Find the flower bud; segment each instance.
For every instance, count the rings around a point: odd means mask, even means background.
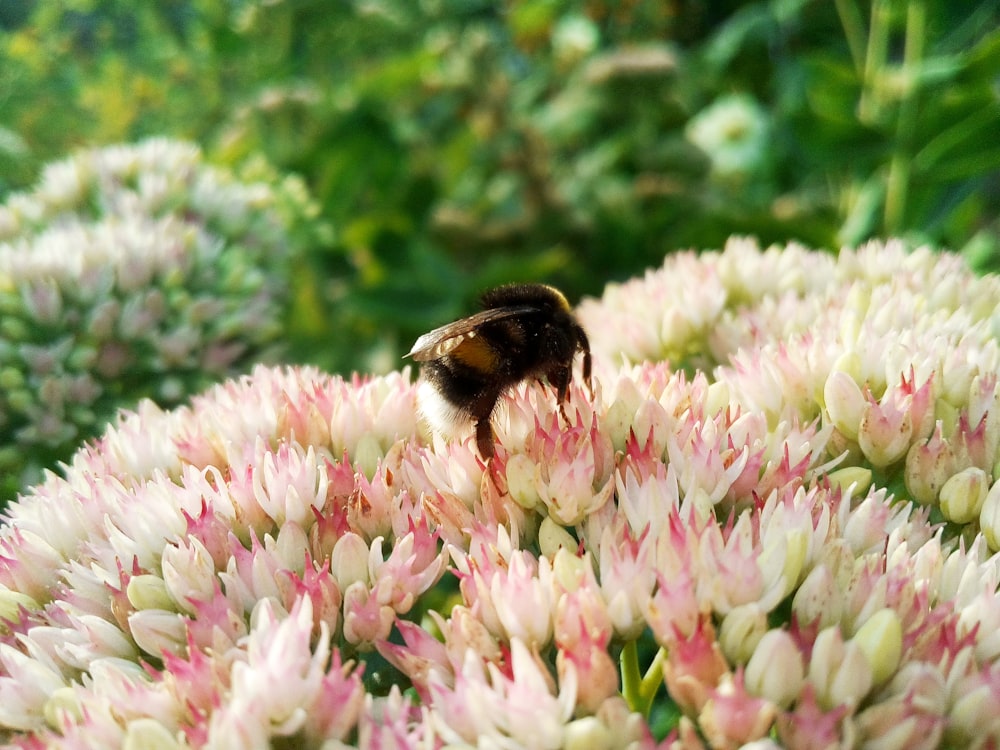
[[[164,653],[184,653],[186,637],[186,619],[177,612],[154,609],[140,610],[129,616],[128,623],[130,634],[138,646],[148,654],[161,658]]]
[[[853,440],[858,440],[859,428],[865,408],[865,399],[860,387],[850,375],[841,371],[833,371],[828,378],[824,386],[824,401],[826,409],[832,422],[841,433]]]
[[[772,629],[765,633],[747,664],[744,678],[747,689],[753,694],[767,699],[784,708],[788,708],[799,695],[805,676],[805,672],[802,655],[789,633],[780,629]]]
[[[975,467],[969,467],[948,478],[941,490],[939,500],[942,513],[949,520],[955,523],[962,524],[970,523],[979,516],[987,496],[988,480],[986,473],[982,469]]]
[[[867,695],[872,685],[872,671],[866,655],[857,643],[850,641],[845,644],[838,628],[833,627],[821,630],[814,643],[808,671],[808,681],[815,687],[817,702],[827,711],[842,705],[854,708]]]
[[[506,477],[509,495],[523,508],[530,511],[541,501],[535,484],[536,464],[527,456],[523,454],[515,454],[508,459],[506,466]]]
[[[781,585],[780,598],[784,598],[797,584],[807,555],[809,538],[802,529],[790,529],[784,532],[783,537],[767,541],[757,561],[766,585],[768,588]]]
[[[155,719],[143,717],[129,721],[122,745],[123,750],[178,750],[182,747],[172,733],[160,722]]]
[[[980,512],[979,524],[991,550],[995,551],[1000,550],[1000,481],[996,481],[993,485],[986,497]]]
[[[858,431],[858,443],[863,453],[873,465],[879,468],[889,466],[905,456],[909,448],[913,430],[911,414],[908,410],[898,410],[894,404],[881,405],[870,401],[865,406]]]
[[[870,469],[860,466],[849,466],[829,473],[826,478],[830,483],[831,487],[846,492],[853,487],[853,496],[862,496],[871,485],[873,474]]]
[[[988,684],[982,684],[969,689],[962,685],[954,697],[945,736],[946,747],[974,747],[974,742],[982,739],[982,728],[994,724],[1000,710],[1000,703],[995,690]]]
[[[949,435],[953,434],[958,424],[961,413],[958,408],[943,398],[940,398],[935,401],[934,407],[935,419],[942,424],[942,433]]]
[[[167,591],[176,606],[190,614],[196,613],[196,603],[209,601],[213,598],[218,584],[214,562],[208,551],[200,541],[193,537],[190,537],[179,546],[169,545],[164,548],[161,563],[164,583]]]
[[[821,564],[814,568],[807,576],[793,597],[792,608],[798,622],[803,626],[818,622],[820,628],[826,628],[839,624],[843,609],[843,597],[839,586],[828,566]]]
[[[341,591],[344,591],[355,582],[360,582],[367,585],[369,581],[369,568],[368,563],[369,549],[362,538],[354,532],[348,532],[337,541],[331,556],[331,573],[335,578]]]
[[[954,471],[955,457],[953,447],[942,437],[942,427],[939,423],[930,439],[924,443],[918,442],[913,444],[908,451],[904,471],[904,480],[908,491],[913,499],[922,504],[928,505],[937,501],[941,488]]]
[[[376,642],[388,637],[396,614],[390,605],[381,605],[374,592],[370,592],[362,581],[357,581],[349,586],[343,593],[343,632],[345,640],[350,644],[359,646],[363,650],[367,650]]]
[[[893,609],[885,608],[875,613],[860,627],[852,640],[861,648],[868,660],[874,684],[878,685],[889,679],[895,672],[899,665],[902,652],[902,626],[899,616]]]
[[[768,734],[776,718],[777,708],[771,701],[755,697],[747,690],[738,673],[735,678],[729,675],[724,676],[717,688],[713,690],[698,716],[699,725],[712,748],[746,747],[748,743],[759,740]]]
[[[633,420],[642,398],[634,381],[629,378],[621,378],[615,388],[615,397],[608,409],[602,424],[604,431],[610,438],[615,451],[624,451],[630,432],[633,428]]]
[[[647,440],[652,440],[653,444],[652,450],[647,452],[654,456],[662,456],[667,447],[668,419],[666,411],[658,401],[651,399],[641,401],[637,408],[633,425],[633,429],[640,446],[645,449]]]
[[[68,716],[74,721],[79,723],[83,718],[80,705],[75,687],[63,686],[52,692],[45,704],[43,711],[46,722],[49,726],[56,729],[65,725]]]
[[[552,553],[552,568],[555,579],[561,588],[567,592],[574,592],[578,590],[582,583],[587,582],[588,572],[592,582],[593,578],[589,553],[579,558],[573,551],[576,546],[575,541],[573,547],[561,546]]]
[[[568,680],[568,673],[574,670],[577,681],[577,705],[582,712],[595,713],[604,701],[619,692],[619,675],[617,666],[603,645],[589,640],[582,640],[569,650],[559,649],[556,660],[557,672],[561,683],[565,684]]]
[[[726,614],[722,622],[719,634],[719,642],[726,657],[732,662],[738,664],[746,664],[757,648],[760,640],[767,631],[767,615],[757,602],[736,606]]]
[[[562,747],[566,750],[610,750],[617,746],[615,742],[615,733],[597,718],[593,716],[588,716],[570,722],[565,728]]]
[[[728,384],[720,380],[714,380],[708,387],[705,400],[705,414],[716,414],[724,411],[732,404],[733,398]]]
[[[379,462],[386,456],[376,436],[370,432],[366,432],[359,439],[353,451],[354,464],[359,467],[366,478],[371,481],[378,469]]]
[[[26,594],[11,590],[5,586],[0,585],[0,620],[5,621],[17,621],[19,611],[22,607],[30,612],[36,611],[40,609],[38,603],[31,597]]]
[[[580,545],[564,527],[554,521],[549,517],[545,517],[541,523],[538,534],[538,541],[541,553],[547,557],[551,557],[561,550],[573,551]]]

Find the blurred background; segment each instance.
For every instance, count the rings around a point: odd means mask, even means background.
[[[979,272],[1000,268],[1000,0],[720,0],[513,0],[504,3],[453,0],[5,0],[0,3],[0,202],[36,185],[44,165],[86,147],[166,136],[198,144],[207,162],[232,169],[262,156],[278,175],[299,175],[319,210],[300,219],[309,246],[294,265],[279,358],[339,372],[392,370],[420,333],[473,310],[480,290],[510,280],[542,280],[562,287],[571,301],[658,264],[671,250],[720,247],[730,234],[754,235],[764,244],[794,241],[831,250],[887,235],[962,253]]]

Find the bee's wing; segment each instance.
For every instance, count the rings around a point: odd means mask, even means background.
[[[445,356],[456,348],[464,341],[475,336],[477,328],[483,324],[513,317],[534,311],[538,308],[528,305],[521,305],[488,309],[438,328],[419,337],[407,355],[412,357],[415,361],[431,361]]]

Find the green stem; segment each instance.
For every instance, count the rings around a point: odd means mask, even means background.
[[[663,680],[662,664],[666,657],[666,652],[664,648],[660,648],[657,652],[653,661],[643,677],[640,688],[640,694],[643,698],[645,703],[644,708],[644,714],[647,718],[650,713],[655,696]]]
[[[877,121],[882,107],[881,79],[885,71],[890,31],[890,0],[873,0],[868,41],[864,62],[862,88],[858,113],[859,120],[866,125]]]
[[[661,647],[644,675],[640,675],[637,646],[635,641],[631,641],[623,647],[620,657],[620,663],[622,678],[622,693],[630,709],[648,718],[651,710],[654,698],[663,680],[662,664],[666,656],[665,650]]]
[[[887,234],[898,234],[904,227],[905,213],[912,170],[913,141],[918,113],[919,72],[924,53],[924,45],[926,34],[926,0],[910,0],[907,7],[907,13],[903,68],[904,87],[899,108],[896,131],[896,147],[891,161],[888,177],[884,221]]]
[[[865,31],[862,18],[856,3],[851,0],[835,0],[835,4],[844,32],[855,69],[860,76],[864,70]]]
[[[620,666],[622,678],[622,693],[631,711],[639,711],[639,706],[641,702],[641,678],[639,670],[636,641],[632,640],[625,644],[620,655]]]

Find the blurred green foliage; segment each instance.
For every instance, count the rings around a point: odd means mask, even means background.
[[[632,276],[675,248],[719,246],[730,233],[752,233],[765,242],[795,240],[830,249],[887,234],[960,250],[981,270],[1000,266],[1000,3],[996,0],[770,0],[627,0],[229,0],[5,0],[0,6],[0,194],[32,183],[40,165],[76,147],[160,134],[195,140],[218,162],[235,163],[255,153],[305,178],[336,232],[299,269],[290,335],[293,357],[339,371],[393,369],[417,334],[471,309],[476,291],[510,279],[544,279],[564,287],[570,297],[598,292],[608,279]]]

